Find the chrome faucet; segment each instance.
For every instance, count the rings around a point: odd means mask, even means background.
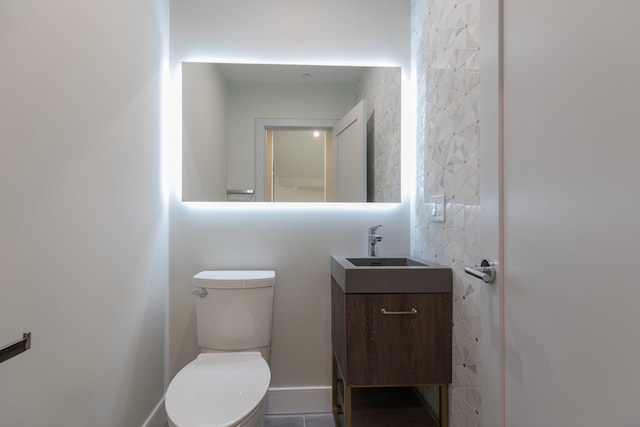
[[[373,226],[368,228],[368,238],[369,252],[369,256],[373,257],[377,256],[376,251],[376,244],[382,240],[382,236],[375,234],[378,228],[382,227],[382,225]]]

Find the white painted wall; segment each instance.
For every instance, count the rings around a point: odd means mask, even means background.
[[[0,301],[0,346],[32,331],[32,349],[0,365],[0,425],[8,427],[108,427],[141,426],[163,394],[165,378],[165,314],[167,279],[167,226],[166,203],[162,194],[160,130],[161,74],[167,21],[166,4],[153,1],[80,2],[64,0],[56,1],[0,1]]]
[[[638,336],[640,291],[637,268],[640,251],[639,198],[636,184],[640,181],[638,127],[640,112],[640,59],[638,54],[640,35],[640,5],[637,1],[565,2],[530,0],[504,0],[504,125],[506,372],[506,425],[511,426],[636,426],[640,417],[640,371],[637,366],[640,343]]]
[[[199,209],[182,203],[174,195],[170,202],[170,366],[172,374],[194,358],[198,351],[196,339],[194,305],[191,289],[191,277],[200,270],[228,268],[274,269],[276,273],[275,306],[271,360],[272,387],[329,386],[331,365],[329,287],[329,255],[334,254],[366,254],[366,227],[383,223],[381,251],[388,254],[408,253],[409,244],[408,199],[401,204],[383,205],[320,204],[316,205],[231,205],[213,204]],[[175,72],[180,61],[196,57],[201,59],[266,60],[271,62],[368,63],[402,66],[409,71],[410,53],[409,1],[392,0],[377,1],[361,0],[262,1],[250,3],[228,0],[203,2],[171,2],[171,64]],[[318,33],[310,21],[331,24],[331,31]],[[288,25],[275,26],[271,23],[284,17]],[[411,131],[403,137],[403,145],[410,141]]]

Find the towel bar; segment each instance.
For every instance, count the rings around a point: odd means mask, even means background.
[[[0,349],[0,363],[1,363],[27,350],[31,347],[31,332],[27,332],[23,334],[23,338]]]

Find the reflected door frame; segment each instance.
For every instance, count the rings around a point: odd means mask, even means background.
[[[255,201],[260,202],[268,202],[267,195],[266,184],[268,181],[267,174],[270,174],[266,166],[268,157],[267,148],[268,143],[267,138],[267,129],[309,129],[314,128],[331,129],[337,122],[337,120],[327,119],[266,119],[260,118],[256,120],[256,134],[255,138],[256,144],[255,173]]]

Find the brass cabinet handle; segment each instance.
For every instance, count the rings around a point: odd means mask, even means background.
[[[384,308],[381,309],[381,314],[386,315],[414,315],[418,314],[418,312],[416,308],[412,308],[411,310],[407,311],[388,311]]]

